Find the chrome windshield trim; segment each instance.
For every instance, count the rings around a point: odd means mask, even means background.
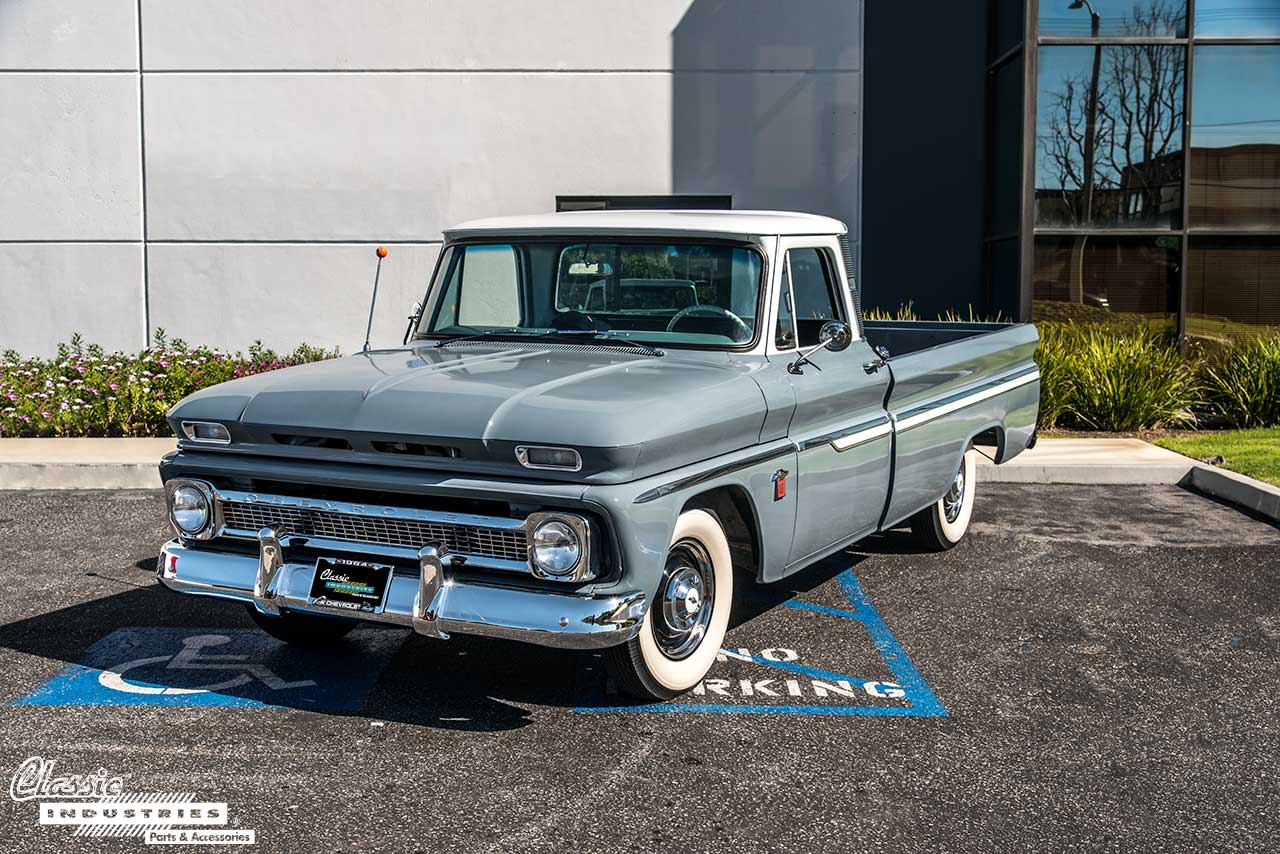
[[[1012,390],[1039,380],[1041,376],[1037,367],[1008,379],[997,379],[970,390],[954,394],[931,403],[915,407],[893,417],[893,428],[895,432],[902,432]]]

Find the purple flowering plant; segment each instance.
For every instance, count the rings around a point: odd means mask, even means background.
[[[135,354],[107,353],[99,345],[85,345],[79,335],[60,345],[54,359],[26,358],[11,350],[0,353],[0,437],[142,437],[171,435],[164,415],[173,405],[194,391],[233,379],[339,356],[338,349],[328,350],[304,344],[284,356],[256,342],[246,352],[229,353],[205,346],[192,347],[180,338],[168,339],[163,329],[156,330],[153,346]]]

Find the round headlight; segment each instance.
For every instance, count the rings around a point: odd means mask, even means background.
[[[572,527],[563,522],[552,520],[541,523],[533,532],[533,556],[538,568],[547,574],[559,576],[568,574],[578,564],[581,548],[577,534]]]
[[[198,534],[207,524],[210,510],[208,500],[204,493],[195,487],[183,485],[176,488],[172,493],[170,514],[175,526],[181,531],[188,534]]]

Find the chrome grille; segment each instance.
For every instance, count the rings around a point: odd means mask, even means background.
[[[301,508],[235,501],[222,501],[221,506],[225,527],[255,532],[268,525],[281,525],[289,534],[320,537],[344,541],[384,544],[416,550],[429,543],[439,543],[446,551],[523,562],[527,560],[527,539],[524,531],[362,515],[311,508]]]

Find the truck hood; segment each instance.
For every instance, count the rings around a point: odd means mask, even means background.
[[[373,440],[411,440],[458,450],[457,458],[413,461],[434,467],[491,469],[495,463],[508,471],[514,463],[514,444],[541,444],[579,448],[584,458],[583,480],[615,480],[646,476],[757,443],[767,408],[749,366],[722,353],[670,351],[661,358],[614,346],[467,344],[448,348],[429,346],[377,351],[247,377],[197,392],[175,406],[168,416],[176,429],[183,420],[221,421],[232,427],[233,445],[298,455],[302,450],[284,445],[281,434],[344,440],[365,461],[402,464],[410,459],[376,452]],[[305,455],[341,458],[339,450],[311,447]]]

